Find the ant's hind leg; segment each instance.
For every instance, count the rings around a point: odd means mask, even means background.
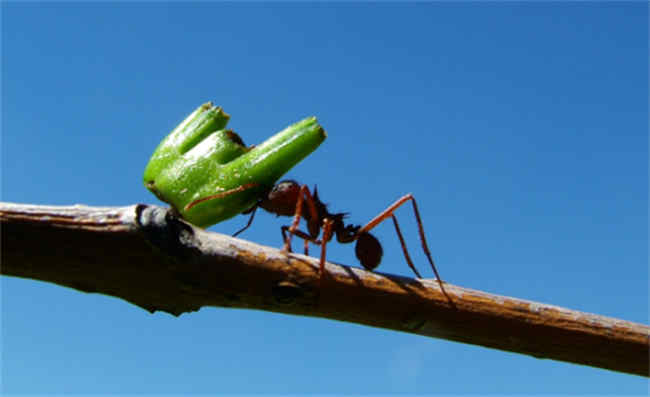
[[[427,244],[421,219],[415,200],[412,194],[407,194],[396,201],[370,221],[358,231],[358,234],[370,231],[380,223],[389,217],[393,218],[396,229],[401,242],[404,254],[408,264],[414,271],[419,278],[421,278],[414,266],[407,251],[405,243],[395,217],[394,217],[393,212],[406,202],[410,200],[412,203],[418,227],[422,247],[434,273],[439,282],[442,282],[433,260]]]
[[[392,214],[391,215],[392,219],[399,239],[404,255],[409,266],[415,274],[417,278],[422,278],[420,274],[415,267],[411,259],[407,249],[406,244],[398,224],[397,218]]]
[[[399,199],[361,228],[356,232],[359,234],[367,232],[389,217],[392,218],[406,259],[409,266],[415,273],[418,278],[421,278],[418,271],[415,268],[412,262],[396,218],[392,213],[407,201],[412,201],[413,208],[417,223],[422,247],[436,277],[442,293],[447,297],[452,307],[455,307],[455,304],[444,288],[443,283],[436,268],[427,244],[421,219],[416,202],[412,194],[407,194]]]

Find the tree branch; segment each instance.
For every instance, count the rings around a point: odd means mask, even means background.
[[[278,250],[196,228],[179,219],[166,209],[142,204],[111,208],[78,206],[60,207],[0,203],[0,224],[2,228],[2,259],[1,274],[46,281],[88,292],[96,292],[121,298],[152,312],[158,310],[176,315],[197,310],[204,306],[237,307],[327,318],[451,340],[535,356],[597,367],[649,377],[650,328],[644,325],[519,299],[494,295],[444,283],[445,295],[436,281],[374,273],[355,268],[327,263],[327,275],[320,281],[317,259],[297,254],[286,255]]]

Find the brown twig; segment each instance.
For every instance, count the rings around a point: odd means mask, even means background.
[[[285,255],[278,250],[196,228],[178,219],[167,209],[145,205],[114,208],[103,208],[79,206],[57,207],[0,203],[0,220],[2,228],[2,259],[1,274],[51,282],[88,292],[96,292],[118,297],[151,311],[159,310],[178,315],[208,306],[237,307],[328,318],[434,337],[645,376],[649,376],[650,327],[644,325],[519,299],[494,295],[445,283],[446,297],[437,282],[368,272],[360,269],[327,263],[327,275],[320,284],[318,260],[296,254]]]

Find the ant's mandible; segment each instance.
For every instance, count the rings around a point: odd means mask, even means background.
[[[307,256],[309,241],[321,246],[320,273],[322,278],[325,272],[326,246],[334,234],[339,243],[349,243],[356,241],[355,254],[364,268],[371,271],[375,269],[381,261],[383,250],[381,244],[369,231],[388,218],[392,218],[407,263],[417,277],[422,278],[412,262],[397,220],[393,212],[399,207],[408,201],[412,202],[423,250],[439,283],[442,281],[436,268],[427,244],[422,223],[415,199],[411,194],[403,196],[363,226],[345,225],[343,221],[345,213],[331,213],[327,210],[327,206],[319,199],[316,186],[312,194],[306,185],[301,185],[292,180],[286,180],[278,183],[251,208],[243,213],[252,213],[247,224],[232,236],[237,236],[251,225],[258,207],[279,216],[294,216],[291,226],[282,226],[281,230],[284,242],[283,251],[291,252],[291,239],[293,235],[297,235],[304,240],[304,251]],[[307,223],[307,233],[298,229],[301,216]],[[318,239],[321,229],[323,230],[322,237]]]

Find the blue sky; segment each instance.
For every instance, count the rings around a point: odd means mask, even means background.
[[[648,324],[648,12],[646,3],[442,3],[370,4],[92,3],[46,4],[2,3],[2,201],[42,204],[117,206],[158,202],[140,182],[144,167],[155,146],[186,114],[209,99],[233,116],[229,125],[249,144],[258,143],[291,123],[314,114],[330,135],[320,148],[292,170],[288,176],[317,187],[332,210],[350,212],[350,222],[364,223],[407,191],[417,198],[433,254],[443,278],[453,284]],[[150,314],[117,298],[88,294],[41,282],[2,277],[2,387],[5,394],[273,393],[420,394],[646,394],[647,379],[602,370],[340,322],[254,311],[208,308],[176,318],[163,313]],[[391,224],[375,229],[385,251],[381,272],[410,275]],[[254,224],[242,237],[265,245],[280,246],[280,226],[288,221],[259,213]],[[418,268],[432,278],[418,244],[412,213],[407,206],[397,213]],[[338,263],[356,264],[352,246],[332,244],[327,255]],[[210,228],[228,235],[246,223],[243,215]]]

